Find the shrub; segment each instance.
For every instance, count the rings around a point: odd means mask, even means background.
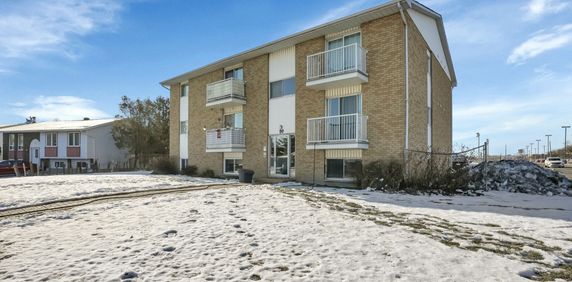
[[[198,174],[198,170],[197,166],[187,166],[181,170],[181,174],[189,176],[197,176]]]
[[[177,168],[174,160],[167,157],[163,157],[154,160],[152,166],[153,169],[153,173],[158,174],[177,174]]]
[[[362,171],[356,177],[362,187],[369,187],[377,190],[392,191],[396,191],[402,188],[404,177],[404,172],[403,165],[401,162],[394,160],[389,161],[376,161],[369,163],[363,167]]]
[[[207,170],[204,170],[201,174],[202,177],[213,178],[215,177],[215,175],[214,171],[210,169],[205,169]]]

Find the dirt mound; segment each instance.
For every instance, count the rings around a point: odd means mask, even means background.
[[[528,161],[514,160],[506,160],[502,161],[482,163],[470,169],[469,173],[470,177],[469,188],[472,190],[497,190],[532,194],[555,195],[565,195],[572,196],[572,182],[564,176],[550,169],[546,169]]]

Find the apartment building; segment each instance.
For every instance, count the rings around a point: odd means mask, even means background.
[[[127,160],[127,153],[117,148],[111,133],[111,128],[115,119],[104,119],[94,120],[86,119],[84,120],[60,121],[53,121],[24,124],[0,129],[3,134],[4,151],[3,158],[7,160],[23,160],[35,165],[40,169],[70,168],[75,169],[80,168],[91,169],[97,164],[99,168],[105,169],[114,164],[118,164]]]
[[[240,167],[255,170],[255,178],[284,178],[310,183],[330,184],[351,183],[356,167],[376,160],[403,159],[412,151],[433,152],[450,152],[452,148],[452,90],[457,84],[445,34],[442,16],[416,1],[393,1],[274,41],[163,81],[162,85],[171,89],[170,155],[179,160],[179,167],[194,165],[200,170],[211,169],[218,175],[233,175]]]

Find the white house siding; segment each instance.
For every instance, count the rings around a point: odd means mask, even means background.
[[[416,11],[412,9],[408,9],[409,14],[433,53],[444,70],[449,78],[451,78],[446,59],[445,54],[441,40],[438,30],[436,21],[432,18]]]
[[[97,161],[100,169],[106,169],[109,164],[123,164],[127,159],[127,152],[116,147],[115,142],[112,136],[111,131],[112,125],[110,124],[104,126],[93,128],[84,132],[89,138],[95,140],[91,142],[87,141],[87,150],[89,158],[92,158]]]
[[[186,97],[181,97],[180,102],[180,121],[187,121],[187,134],[179,134],[180,142],[180,158],[183,159],[188,159],[188,142],[189,134],[188,125],[189,109],[188,96]]]
[[[280,126],[284,128],[284,133],[295,133],[295,95],[289,95],[284,97],[274,98],[269,100],[269,134],[280,134]],[[269,82],[277,81],[294,77],[295,75],[295,47],[292,46],[270,54],[269,59]]]
[[[0,150],[4,150],[3,143],[3,134],[4,133],[0,132]],[[4,151],[0,152],[0,160],[4,159],[3,158],[3,156],[4,152],[2,152]]]

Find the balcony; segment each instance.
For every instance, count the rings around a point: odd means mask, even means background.
[[[244,129],[240,128],[223,128],[219,129],[212,129],[206,131],[206,152],[246,152],[245,139],[245,134]]]
[[[246,103],[246,98],[244,94],[244,81],[232,78],[227,79],[208,84],[206,90],[206,107],[212,107],[221,108],[223,107],[237,105]]]
[[[321,90],[368,82],[368,75],[366,71],[366,58],[367,50],[355,44],[345,46],[307,56],[307,79],[306,86],[312,88]]]
[[[307,119],[307,142],[306,149],[368,149],[367,130],[367,117],[360,114],[349,114],[343,115],[323,117]]]

